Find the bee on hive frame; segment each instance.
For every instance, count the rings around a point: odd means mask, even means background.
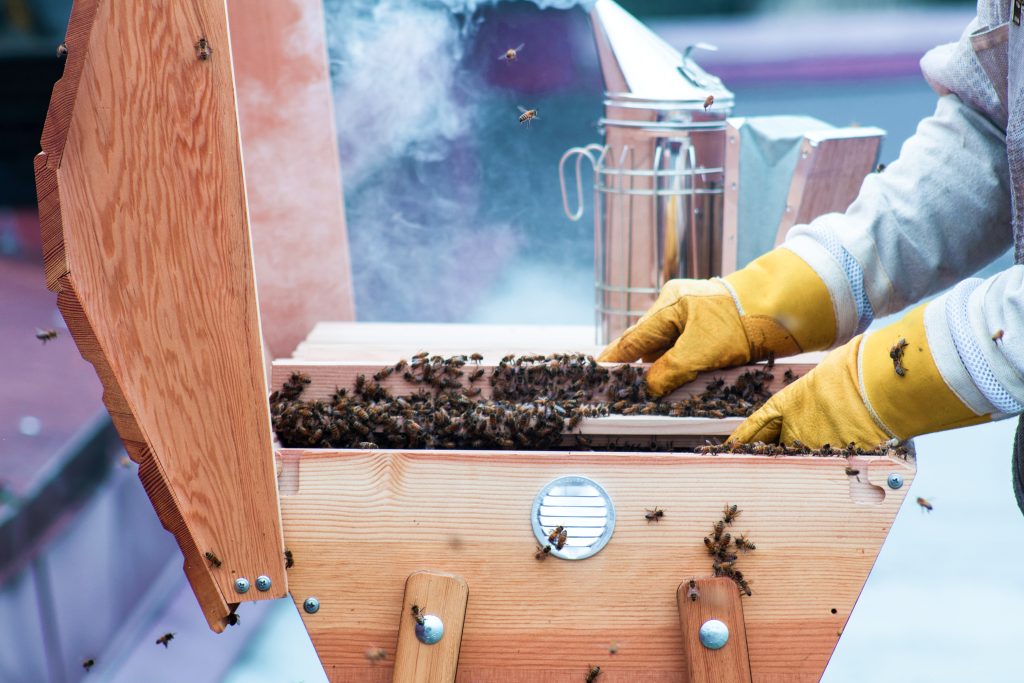
[[[424,623],[424,618],[426,614],[425,609],[421,607],[417,604],[413,604],[410,611],[415,620],[418,625],[422,626]]]
[[[521,113],[519,120],[520,124],[526,124],[534,119],[539,118],[539,114],[537,109],[527,109],[521,106],[517,107]]]
[[[657,507],[652,510],[650,509],[646,509],[645,519],[649,522],[653,521],[657,522],[664,517],[664,511]]]
[[[499,60],[503,60],[509,62],[515,61],[518,57],[518,53],[525,47],[525,43],[523,43],[514,48],[509,48],[498,57]]]
[[[933,510],[933,506],[930,501],[922,497],[918,497],[916,502],[920,506],[922,510],[930,512]]]
[[[211,565],[218,568],[222,565],[221,561],[215,553],[211,551],[204,552],[204,557],[209,561]]]
[[[594,683],[602,671],[600,666],[590,666],[589,671],[585,680],[585,683]]]

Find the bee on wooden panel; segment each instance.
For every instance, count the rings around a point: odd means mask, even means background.
[[[374,663],[385,660],[387,656],[385,649],[378,647],[371,647],[366,650],[364,654],[365,656],[370,662]]]
[[[212,49],[208,41],[205,37],[201,37],[194,46],[197,58],[201,61],[206,61],[212,56]]]
[[[933,505],[928,499],[921,497],[917,497],[917,503],[923,511],[931,512],[933,509]]]
[[[219,558],[213,551],[208,551],[203,554],[205,558],[213,567],[218,568],[222,566],[222,562]]]
[[[601,674],[601,667],[599,666],[588,665],[589,669],[588,673],[585,679],[585,683],[594,683]]]
[[[664,516],[664,511],[656,506],[654,509],[646,509],[645,519],[646,519],[648,523],[653,521],[658,523]]]
[[[552,549],[552,545],[548,544],[542,546],[538,543],[537,548],[535,555],[535,559],[540,561],[545,560],[549,556]]]
[[[423,626],[425,621],[426,611],[425,613],[425,608],[420,607],[418,604],[413,604],[410,609],[411,614],[418,625]]]
[[[688,583],[687,594],[688,599],[692,602],[698,601],[699,596],[699,591],[697,587],[696,581],[694,579],[690,579]]]
[[[285,565],[285,569],[291,569],[294,565],[294,559],[292,551],[287,549],[284,551]]]

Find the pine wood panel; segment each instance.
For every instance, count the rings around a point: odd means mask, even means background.
[[[419,571],[410,575],[406,582],[402,612],[399,616],[400,625],[393,677],[393,683],[452,683],[455,679],[469,590],[465,580],[456,575],[429,571]],[[414,605],[431,615],[439,617],[443,624],[444,632],[441,641],[429,645],[420,642],[416,635],[416,621],[411,612]]]
[[[351,320],[354,316],[354,299],[351,280],[339,158],[326,47],[322,0],[229,0],[228,7],[253,248],[264,341],[272,357],[286,356],[318,320]]]
[[[751,677],[742,602],[737,586],[731,579],[723,577],[695,579],[696,599],[691,599],[689,581],[683,581],[677,589],[677,600],[682,641],[687,664],[687,671],[689,683],[750,683]],[[728,640],[724,646],[716,650],[708,649],[702,645],[699,635],[701,626],[710,619],[716,619],[725,623],[728,630]]]
[[[602,666],[600,681],[678,682],[687,680],[675,591],[683,578],[711,575],[711,561],[702,541],[728,501],[743,510],[734,527],[758,545],[736,565],[750,581],[754,596],[742,598],[753,681],[818,681],[914,475],[914,463],[880,456],[840,458],[613,453],[329,451],[282,450],[282,507],[286,544],[297,560],[290,577],[293,596],[299,606],[308,594],[319,597],[321,608],[315,615],[301,614],[331,681],[390,681],[391,660],[372,664],[364,656],[368,646],[395,652],[406,576],[421,569],[458,573],[471,587],[457,680],[478,683],[521,681],[580,683],[589,664]],[[534,496],[548,481],[567,474],[584,474],[604,485],[616,506],[617,525],[609,545],[587,561],[536,560],[529,515]],[[908,483],[895,492],[884,486],[888,472],[901,472]],[[658,505],[666,512],[660,523],[647,523],[643,512]],[[877,504],[863,504],[872,497],[851,495],[858,486],[878,492]],[[844,473],[848,464],[860,470],[860,483]]]
[[[36,165],[49,286],[60,293],[58,303],[83,356],[93,364],[104,386],[104,399],[132,457],[140,463],[140,476],[165,527],[174,534],[184,555],[185,569],[212,629],[221,630],[231,602],[283,596],[287,590],[254,285],[225,5],[215,0],[174,3],[85,2],[74,4],[67,36],[68,66],[54,89]],[[271,576],[273,590],[237,595],[232,588],[235,576]],[[215,570],[201,557],[206,550],[214,551],[224,563]],[[196,45],[204,37],[212,50],[207,60],[200,59]]]

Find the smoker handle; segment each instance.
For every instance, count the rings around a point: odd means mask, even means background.
[[[590,161],[594,170],[594,181],[596,187],[599,167],[607,148],[596,144],[591,144],[584,147],[575,147],[566,151],[561,158],[559,164],[559,176],[564,210],[567,217],[572,221],[578,221],[582,216],[584,211],[582,191],[581,162],[585,158]],[[570,211],[566,187],[564,167],[567,160],[574,156],[576,157],[575,171],[577,195],[577,207],[575,211]]]

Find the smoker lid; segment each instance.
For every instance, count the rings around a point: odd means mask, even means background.
[[[721,80],[700,68],[692,58],[683,55],[612,0],[597,0],[591,14],[606,91],[639,99],[691,103],[701,106],[708,95],[714,95],[717,104],[732,105],[733,93],[726,88]]]

